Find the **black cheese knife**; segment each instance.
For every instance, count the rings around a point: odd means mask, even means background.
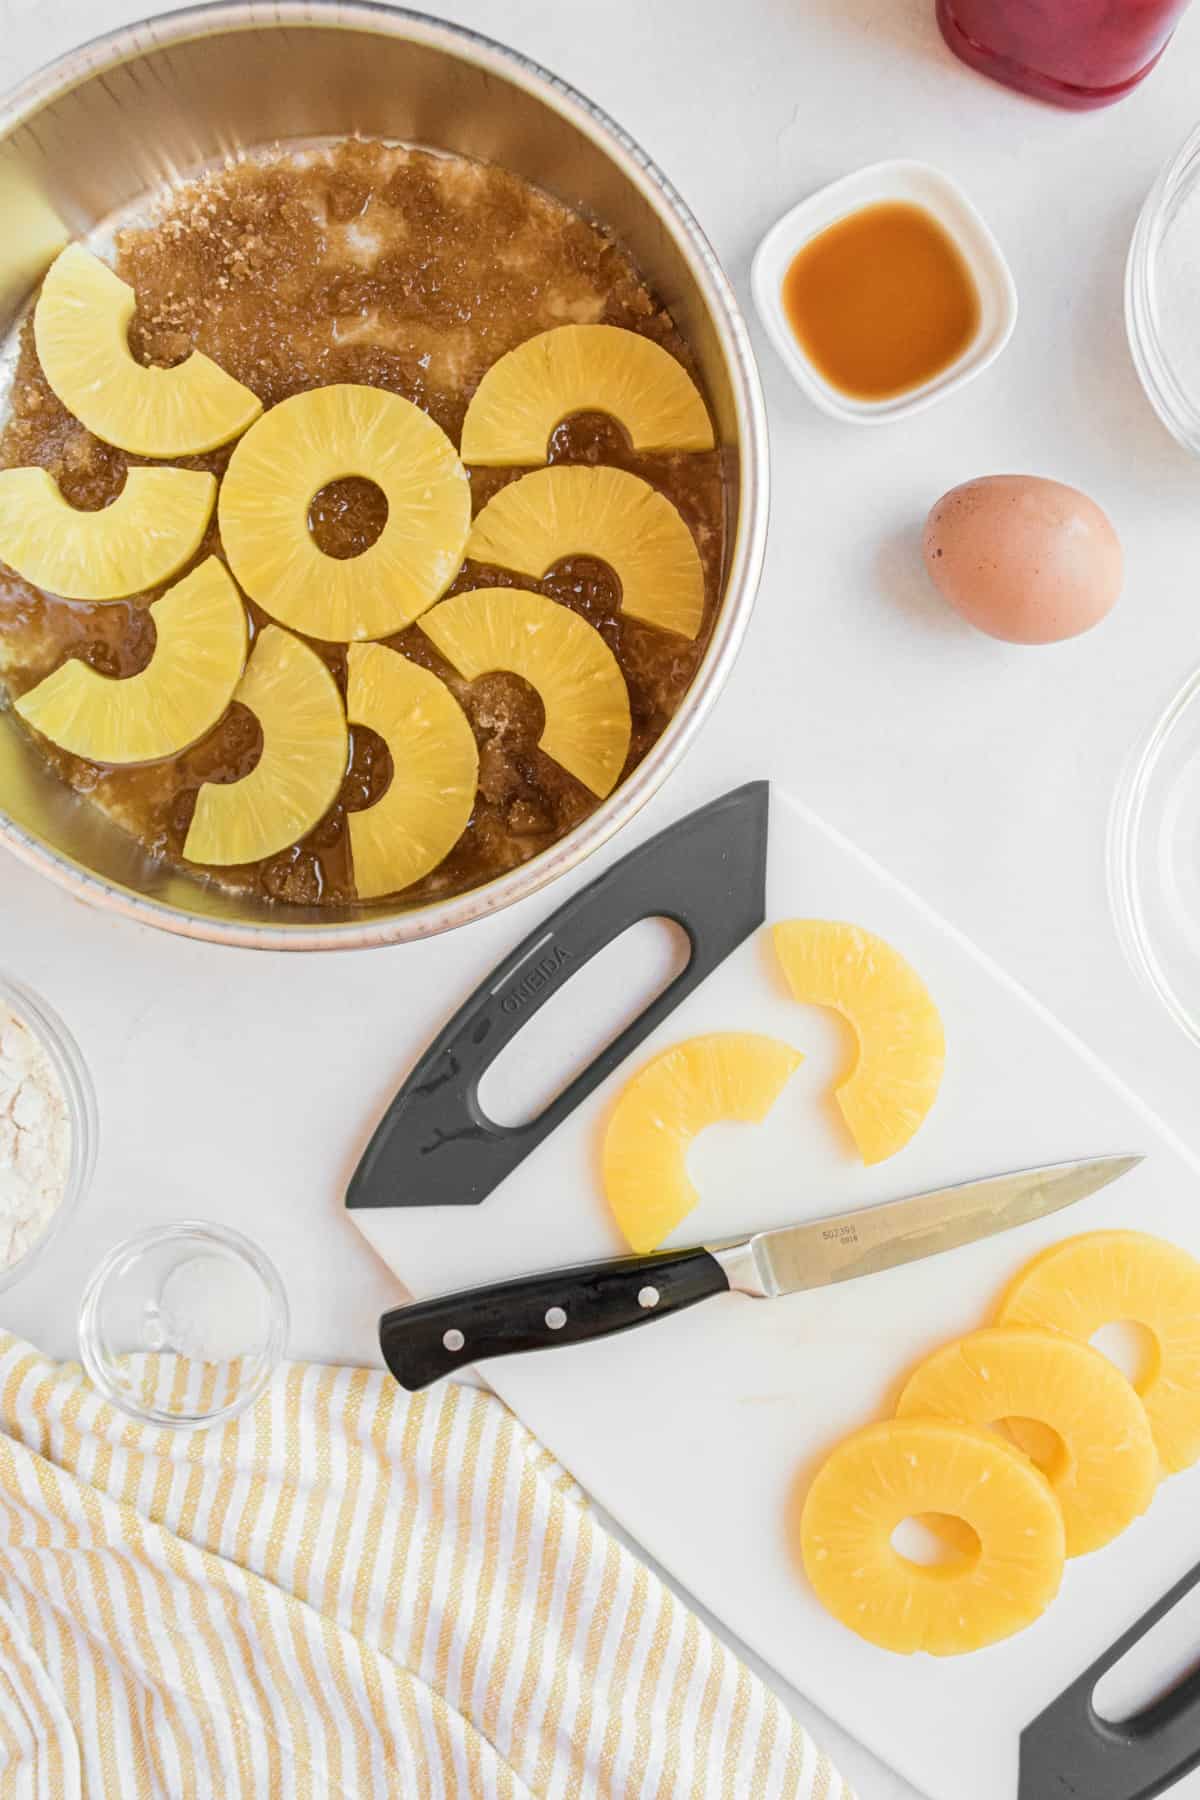
[[[1200,1665],[1136,1716],[1114,1724],[1098,1716],[1093,1697],[1100,1680],[1200,1583],[1200,1566],[1196,1566],[1173,1587],[1026,1728],[1020,1739],[1018,1800],[1155,1800],[1200,1765]]]
[[[538,926],[488,977],[417,1061],[376,1129],[347,1188],[347,1208],[470,1206],[480,1203],[764,920],[770,784],[758,780],[728,793],[657,834],[581,889]],[[535,1119],[518,1125],[501,1125],[487,1115],[479,1100],[480,1083],[490,1067],[540,1009],[572,976],[634,924],[658,916],[680,925],[689,940],[689,961],[668,985]]]
[[[594,1339],[642,1325],[729,1290],[769,1299],[864,1276],[947,1251],[1046,1216],[1094,1193],[1136,1166],[1143,1158],[1126,1154],[1050,1165],[959,1185],[714,1246],[662,1252],[564,1268],[436,1297],[391,1310],[380,1321],[380,1343],[387,1365],[402,1386],[413,1392],[457,1369],[492,1357]]]

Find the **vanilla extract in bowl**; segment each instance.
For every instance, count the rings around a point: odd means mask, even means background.
[[[953,365],[968,350],[978,330],[981,313],[979,291],[966,259],[950,234],[926,207],[906,200],[883,200],[853,211],[815,235],[797,251],[783,278],[783,304],[798,343],[820,375],[838,391],[861,402],[887,400],[919,388]]]

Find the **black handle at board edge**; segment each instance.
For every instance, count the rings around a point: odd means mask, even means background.
[[[1099,1681],[1200,1583],[1200,1566],[1196,1565],[1038,1716],[1021,1733],[1018,1800],[1155,1800],[1200,1765],[1200,1667],[1193,1668],[1182,1680],[1135,1716],[1114,1724],[1100,1717],[1094,1707],[1094,1693]]]
[[[758,780],[725,794],[652,837],[569,898],[510,954],[463,1005],[414,1067],[374,1132],[346,1193],[348,1208],[475,1204],[480,1202],[740,944],[764,921],[770,783]],[[690,940],[691,957],[681,973],[533,1120],[517,1126],[500,1126],[483,1112],[477,1095],[482,1076],[537,1011],[569,978],[631,926],[656,915],[680,924]]]
[[[380,1320],[380,1346],[390,1371],[403,1388],[414,1392],[457,1370],[493,1357],[588,1341],[650,1323],[729,1289],[721,1264],[705,1249],[688,1249],[573,1266],[443,1295],[390,1310]]]

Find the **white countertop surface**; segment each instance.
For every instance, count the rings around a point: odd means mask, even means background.
[[[964,391],[920,416],[874,433],[832,423],[802,400],[752,319],[771,415],[774,509],[766,574],[746,651],[700,743],[654,808],[665,818],[743,778],[771,774],[872,853],[1023,981],[1200,1151],[1196,1052],[1127,970],[1111,923],[1105,888],[1104,829],[1123,759],[1200,657],[1200,468],[1165,434],[1141,393],[1124,343],[1121,272],[1135,217],[1156,172],[1196,120],[1200,9],[1184,22],[1160,69],[1140,92],[1110,111],[1076,116],[1031,104],[972,75],[941,46],[930,0],[605,0],[603,7],[539,0],[442,0],[437,10],[527,50],[609,109],[667,171],[706,228],[748,309],[749,258],[766,227],[805,192],[859,165],[898,154],[931,160],[959,179],[992,225],[1013,266],[1022,305],[1016,336],[996,366]],[[95,1186],[66,1239],[2,1300],[2,1322],[55,1354],[71,1354],[80,1288],[99,1255],[134,1228],[190,1213],[248,1229],[278,1262],[292,1299],[295,1354],[360,1362],[376,1360],[375,1322],[396,1288],[340,1211],[341,1186],[419,1028],[431,1030],[551,900],[434,944],[351,957],[265,957],[185,943],[88,911],[13,861],[0,863],[0,961],[53,1002],[75,1031],[97,1079],[103,1138]],[[1090,637],[1056,648],[1020,651],[977,636],[942,605],[921,571],[918,533],[928,505],[951,484],[1001,471],[1042,473],[1082,486],[1110,511],[1127,548],[1127,588],[1115,615]],[[149,0],[0,0],[0,87],[97,32],[141,16]],[[911,1800],[912,1791],[787,1692],[866,1800]],[[271,1033],[311,1039],[312,1094],[284,1091],[272,1078]],[[1200,1774],[1175,1790],[1182,1800],[1200,1797]]]

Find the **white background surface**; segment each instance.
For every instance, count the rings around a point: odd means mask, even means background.
[[[1200,1151],[1195,1095],[1200,1059],[1125,969],[1105,896],[1104,829],[1110,794],[1128,750],[1200,658],[1200,470],[1161,429],[1140,392],[1125,347],[1120,306],[1123,256],[1144,193],[1199,111],[1200,13],[1185,21],[1161,68],[1141,92],[1110,111],[1076,117],[1037,106],[981,81],[942,49],[928,0],[620,0],[585,6],[557,0],[444,0],[439,10],[526,49],[608,107],[664,167],[698,214],[743,297],[753,246],[779,212],[823,181],[886,155],[924,156],[960,178],[995,230],[1013,266],[1023,309],[1014,340],[992,372],[928,413],[874,434],[835,424],[807,407],[756,330],[771,417],[775,504],[767,571],[748,647],[699,746],[653,809],[664,820],[735,779],[771,773],[869,850],[1028,985]],[[266,958],[190,945],[87,912],[12,862],[0,866],[0,958],[68,1017],[95,1071],[105,1134],[95,1187],[68,1240],[0,1303],[2,1321],[60,1355],[71,1352],[75,1309],[87,1270],[120,1235],[151,1221],[194,1212],[243,1225],[280,1264],[293,1304],[295,1353],[358,1361],[375,1358],[375,1320],[396,1290],[340,1212],[340,1189],[372,1120],[415,1046],[550,901],[434,945],[339,958]],[[1092,637],[1054,650],[1017,651],[975,636],[929,590],[919,563],[919,523],[941,490],[972,475],[1010,470],[1049,474],[1080,484],[1109,509],[1127,547],[1128,585],[1117,614]],[[0,0],[0,82],[6,85],[87,35],[141,14],[137,0]],[[265,1018],[312,1043],[310,1092],[279,1091],[255,1027]],[[907,1800],[908,1790],[818,1722],[817,1730],[867,1800]],[[1200,1796],[1197,1776],[1176,1792]]]

